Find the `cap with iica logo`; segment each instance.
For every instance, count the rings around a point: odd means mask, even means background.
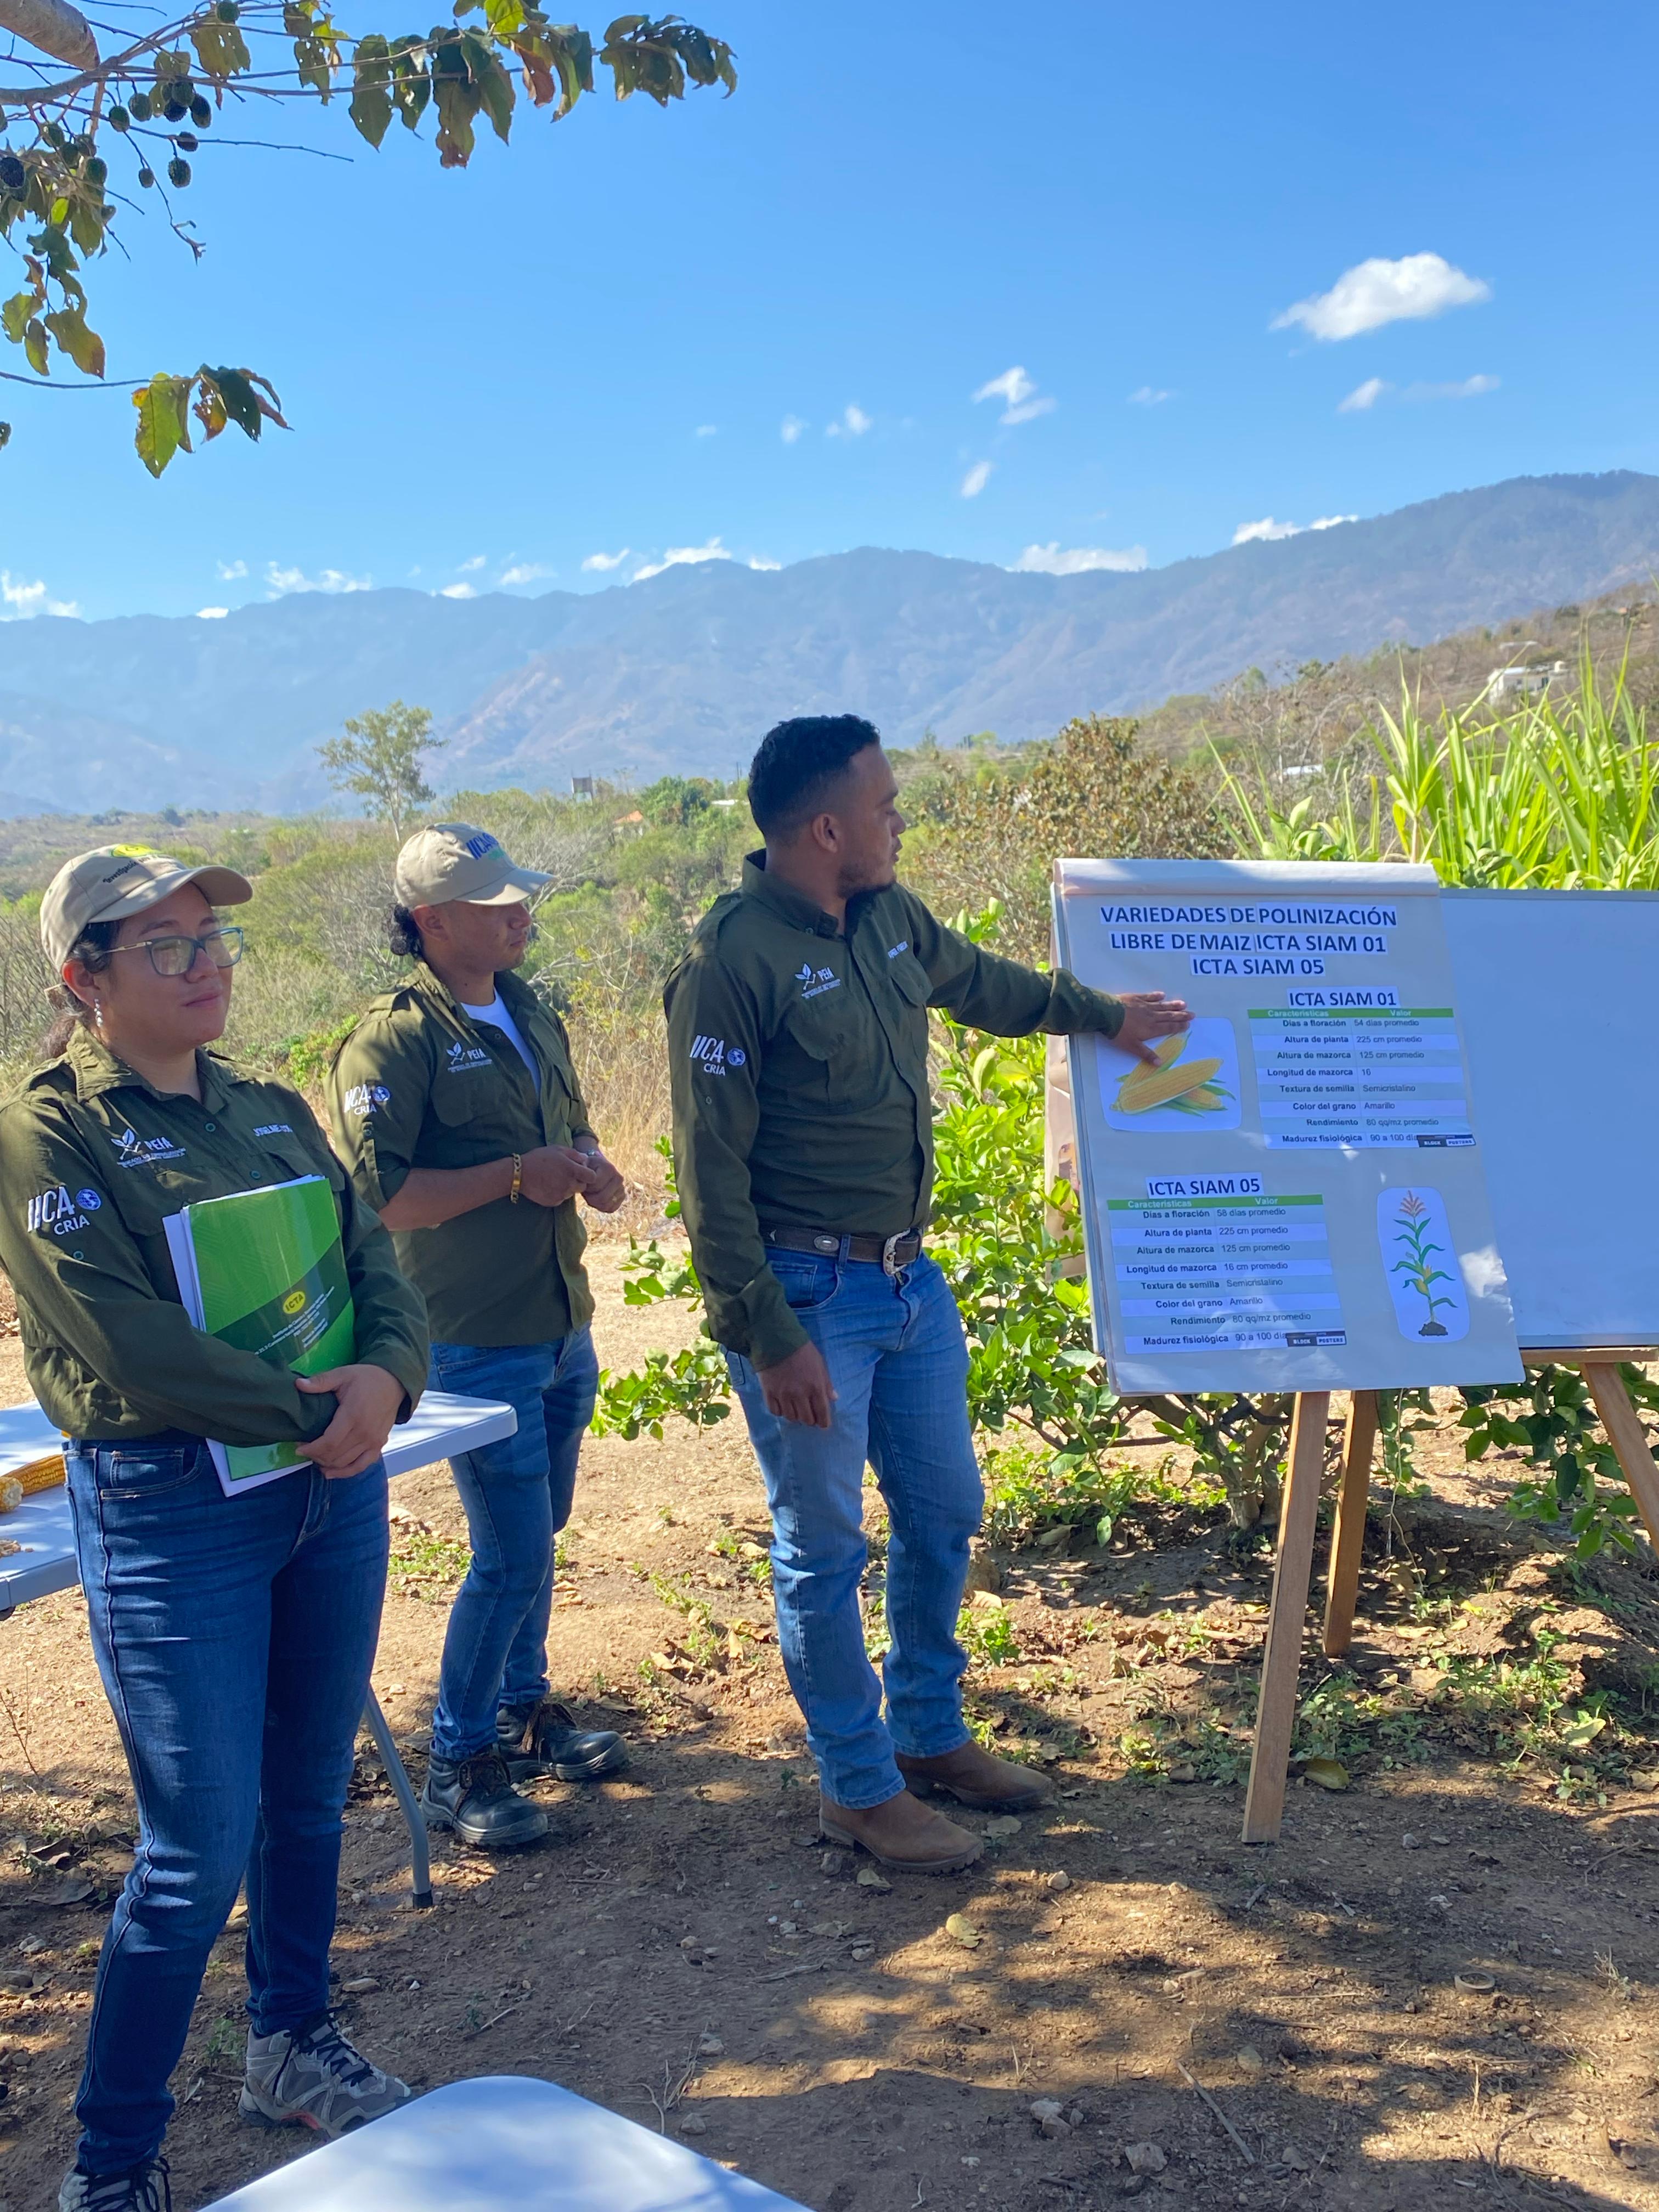
[[[219,864],[189,866],[174,858],[129,844],[97,848],[67,862],[53,878],[43,898],[39,922],[42,946],[54,969],[61,969],[83,932],[94,923],[124,921],[159,903],[175,890],[194,882],[214,905],[239,905],[252,897],[252,884],[239,872]]]
[[[552,880],[548,874],[516,867],[493,834],[465,823],[450,823],[423,829],[407,840],[398,854],[394,883],[397,902],[408,908],[458,902],[484,905],[506,904],[523,899],[545,887]]]

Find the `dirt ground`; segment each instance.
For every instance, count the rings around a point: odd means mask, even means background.
[[[1659,2031],[1654,2015],[1659,1750],[1644,1747],[1643,1714],[1659,1672],[1659,1581],[1646,1563],[1579,1571],[1523,1535],[1497,1510],[1504,1469],[1458,1473],[1454,1443],[1435,1439],[1433,1492],[1374,1528],[1352,1666],[1334,1674],[1309,1638],[1303,1690],[1352,1779],[1340,1794],[1298,1782],[1277,1847],[1241,1846],[1242,1778],[1269,1568],[1209,1516],[1120,1529],[1110,1545],[1007,1554],[969,1680],[970,1711],[992,1740],[1054,1773],[1058,1802],[1020,1823],[964,1815],[992,1839],[981,1864],[948,1879],[891,1878],[816,1844],[811,1774],[770,1635],[761,1493],[738,1418],[706,1434],[589,1441],[553,1632],[553,1673],[585,1718],[627,1730],[634,1765],[600,1787],[539,1786],[556,1822],[546,1846],[498,1860],[436,1844],[437,1910],[410,1911],[402,1825],[365,1740],[349,1812],[337,1955],[341,2014],[364,2047],[421,2088],[482,2073],[540,2075],[690,2142],[818,2212],[1076,2212],[1136,2197],[1192,2208],[1659,2207]],[[0,2212],[41,2212],[57,2202],[98,1942],[131,1844],[132,1803],[75,1593],[21,1609],[0,1636]],[[181,2106],[169,2140],[176,2203],[187,2212],[307,2147],[238,2123],[242,1938],[234,1923],[218,1944],[175,2087]],[[464,1565],[464,1525],[444,1467],[397,1484],[394,1574],[374,1679],[418,1782],[448,1596]],[[613,1249],[596,1253],[602,1363],[628,1367],[680,1323],[621,1303]],[[1598,1686],[1619,1701],[1580,1763],[1571,1732],[1539,1735],[1538,1698],[1593,1725]],[[25,1395],[15,1335],[0,1340],[0,1402]]]

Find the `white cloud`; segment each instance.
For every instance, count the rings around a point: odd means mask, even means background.
[[[832,437],[861,437],[872,427],[873,419],[854,403],[849,403],[840,417],[828,426],[825,435]]]
[[[596,552],[584,558],[580,565],[584,572],[609,572],[619,567],[629,556],[630,549],[625,546],[615,554]]]
[[[543,564],[532,562],[516,562],[503,570],[498,580],[502,586],[529,584],[556,572]]]
[[[1339,403],[1338,412],[1367,411],[1372,408],[1380,397],[1392,387],[1382,378],[1372,377],[1364,381]]]
[[[1369,378],[1339,403],[1338,412],[1365,411],[1372,408],[1379,398],[1397,390],[1400,399],[1411,402],[1462,399],[1484,395],[1499,388],[1500,380],[1492,374],[1479,374],[1463,380],[1443,382],[1416,381],[1400,388],[1380,378]]]
[[[267,564],[264,581],[273,594],[319,592],[329,593],[351,592],[373,588],[371,578],[354,578],[341,571],[331,568],[323,570],[315,577],[307,577],[300,567],[283,568],[273,562]]]
[[[480,555],[470,558],[458,564],[458,573],[464,574],[481,570],[485,565],[485,556]]]
[[[1236,546],[1252,542],[1280,540],[1298,534],[1300,526],[1290,522],[1279,522],[1271,516],[1238,526],[1234,533],[1231,543]]]
[[[1012,566],[1015,572],[1066,575],[1100,571],[1137,572],[1147,566],[1147,550],[1141,545],[1119,550],[1095,548],[1061,549],[1056,541],[1045,545],[1028,545]]]
[[[711,438],[717,434],[718,426],[712,424],[702,424],[696,427],[695,436],[699,439]]]
[[[719,537],[714,535],[703,546],[668,548],[660,562],[647,564],[635,571],[630,580],[635,582],[653,577],[677,565],[696,565],[712,561],[729,561],[735,556],[723,546]]]
[[[1236,546],[1252,542],[1277,542],[1301,534],[1305,531],[1320,532],[1358,520],[1358,515],[1337,514],[1318,518],[1304,526],[1288,521],[1279,521],[1270,516],[1256,521],[1241,525],[1234,533],[1232,544]]]
[[[984,489],[993,471],[993,464],[987,459],[976,463],[969,470],[961,484],[959,495],[966,500],[978,496]]]
[[[210,620],[227,618],[229,610],[224,607],[206,607],[198,610],[198,619]]]
[[[471,599],[477,596],[475,586],[467,582],[460,581],[443,586],[438,595],[452,599]]]
[[[747,564],[751,570],[764,572],[776,572],[781,570],[783,564],[779,562],[765,556],[750,556]]]
[[[228,563],[216,562],[216,574],[221,580],[237,580],[246,578],[248,573],[246,562],[240,559]]]
[[[1300,325],[1318,341],[1344,340],[1398,320],[1431,318],[1455,307],[1480,303],[1492,298],[1490,284],[1469,276],[1434,252],[1423,252],[1393,260],[1373,257],[1346,270],[1329,291],[1297,302],[1273,320],[1272,329]]]
[[[1486,394],[1499,388],[1500,379],[1493,375],[1479,374],[1457,382],[1417,382],[1405,387],[1401,396],[1407,400],[1461,399]]]
[[[989,398],[1001,398],[1006,404],[999,420],[1005,425],[1018,425],[1053,411],[1058,403],[1050,396],[1038,396],[1036,385],[1023,367],[1016,365],[981,386],[971,397],[975,404]]]
[[[784,417],[780,428],[781,440],[787,444],[793,444],[798,441],[805,429],[810,426],[803,419],[791,413]]]
[[[1173,395],[1170,391],[1143,385],[1127,397],[1128,404],[1147,406],[1155,406],[1164,403]]]
[[[42,614],[56,617],[76,617],[81,611],[75,602],[61,602],[52,599],[43,581],[25,582],[21,577],[14,578],[9,570],[0,570],[0,620],[27,619]]]

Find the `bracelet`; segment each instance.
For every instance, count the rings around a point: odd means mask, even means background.
[[[516,1204],[520,1200],[522,1184],[522,1158],[516,1152],[513,1156],[513,1171],[511,1185],[508,1195],[510,1203]]]

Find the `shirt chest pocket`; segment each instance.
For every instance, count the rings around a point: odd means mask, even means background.
[[[874,1107],[882,1094],[889,1055],[887,1044],[872,1010],[843,990],[793,1007],[783,1027],[784,1052],[769,1056],[785,1111],[791,1106],[854,1113]]]
[[[430,1111],[438,1126],[430,1159],[417,1155],[415,1164],[441,1168],[475,1164],[536,1146],[541,1140],[536,1106],[527,1070],[521,1081],[490,1064],[455,1073],[441,1067],[431,1089]]]
[[[927,1006],[933,988],[931,980],[920,962],[908,951],[887,962],[887,975],[897,1001],[894,1010],[895,1030],[900,1042],[901,1059],[910,1076],[925,1070],[928,1048]]]

